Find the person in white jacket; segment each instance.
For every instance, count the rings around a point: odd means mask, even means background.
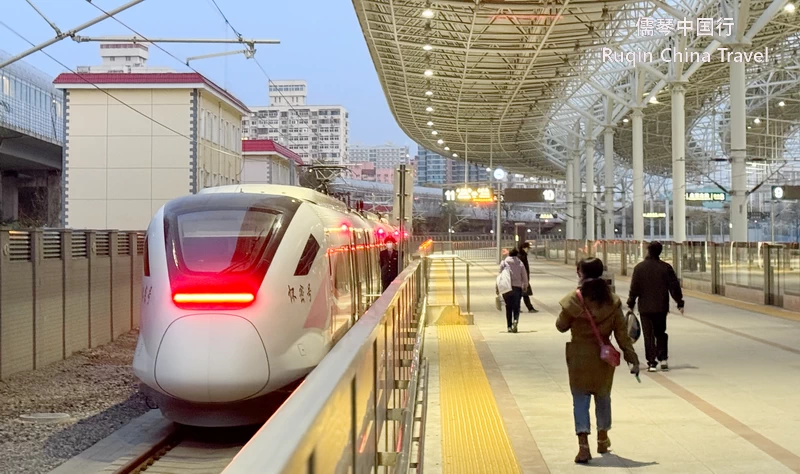
[[[502,296],[504,300],[506,308],[506,315],[508,332],[516,333],[518,329],[521,299],[528,286],[528,276],[524,266],[519,257],[519,250],[515,248],[509,251],[508,255],[501,264],[500,269],[500,273],[505,279],[510,280],[510,291],[506,288]],[[502,274],[507,271],[507,275]]]

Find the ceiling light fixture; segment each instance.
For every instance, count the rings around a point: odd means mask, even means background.
[[[754,123],[756,124],[760,124],[761,122],[760,117],[759,119],[758,117],[754,119]]]
[[[458,154],[457,153],[453,153],[452,156],[453,158],[457,158],[458,156]]]
[[[428,51],[432,50],[432,46],[429,44],[425,44],[422,48],[424,49],[422,50]]]
[[[427,124],[428,126],[432,126],[435,124],[431,121],[428,121]]]
[[[425,95],[428,96],[432,96],[433,94],[434,93],[430,90],[429,90],[425,92]]]
[[[424,75],[428,77],[432,76],[433,75],[433,71],[429,69],[428,69],[424,71]]]
[[[422,16],[425,18],[431,18],[435,15],[434,14],[433,10],[429,9],[425,9],[422,13]]]
[[[628,118],[624,118],[623,121],[623,123],[628,123],[629,121],[629,119]]]
[[[442,145],[444,142],[444,140],[442,139],[440,139],[436,142],[440,145]]]
[[[780,107],[784,107],[785,106],[785,102],[781,100],[782,101],[778,102],[778,106]]]
[[[796,6],[792,3],[787,3],[784,7],[784,11],[786,11],[788,13],[794,13],[796,9]]]
[[[438,135],[438,131],[434,130],[431,132],[433,136]]]
[[[450,147],[449,146],[445,146],[444,149],[446,151],[450,151]]]
[[[424,109],[428,112],[433,112],[434,109],[430,106],[429,106]]]

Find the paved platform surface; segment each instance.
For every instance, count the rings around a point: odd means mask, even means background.
[[[564,348],[570,334],[560,334],[554,327],[560,298],[578,284],[574,267],[540,261],[531,261],[536,314],[522,313],[518,334],[507,333],[504,315],[494,305],[494,281],[497,266],[487,258],[474,258],[471,265],[471,304],[475,326],[431,326],[426,329],[425,355],[430,360],[430,385],[424,467],[426,473],[569,473],[597,469],[602,472],[673,473],[800,473],[800,323],[720,303],[721,299],[686,297],[686,316],[675,313],[668,317],[671,372],[642,373],[640,385],[623,364],[616,373],[612,396],[611,454],[597,455],[595,427],[589,441],[594,458],[588,466],[573,464],[577,449]],[[451,265],[434,267],[431,284],[445,296]],[[463,265],[456,267],[458,301],[465,307]],[[627,298],[628,281],[616,279],[617,294]],[[634,346],[644,364],[643,340]],[[474,369],[479,361],[483,371]]]

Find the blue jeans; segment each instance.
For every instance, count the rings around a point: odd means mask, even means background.
[[[576,434],[591,434],[591,424],[589,412],[592,394],[578,390],[572,390],[574,418]],[[600,431],[608,431],[611,427],[611,404],[610,395],[602,396],[595,395],[595,410],[597,422],[597,429]]]

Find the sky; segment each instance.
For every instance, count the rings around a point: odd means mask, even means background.
[[[418,147],[398,126],[389,108],[352,4],[349,0],[216,0],[232,25],[246,38],[281,40],[280,45],[258,45],[256,55],[271,80],[304,79],[308,84],[308,104],[341,105],[349,111],[351,144],[379,145],[388,142],[409,146],[413,155]],[[235,38],[210,0],[145,0],[119,15],[118,19],[147,38]],[[268,105],[267,78],[254,62],[240,54],[191,62],[194,68],[250,105]],[[56,34],[25,0],[0,0],[0,19],[36,45],[49,39]],[[64,32],[102,14],[85,0],[30,0]],[[69,38],[47,48],[47,52],[71,68],[100,64],[99,42],[77,43]],[[160,45],[183,61],[187,57],[243,49],[237,45],[185,44],[164,44]],[[112,19],[106,20],[79,33],[83,36],[134,35],[129,29]],[[42,53],[36,53],[23,60],[53,77],[66,70]],[[0,25],[0,48],[13,55],[29,48],[28,44]],[[186,66],[152,46],[148,65],[174,68],[178,71],[191,71]],[[108,12],[128,0],[94,0],[96,4]]]

